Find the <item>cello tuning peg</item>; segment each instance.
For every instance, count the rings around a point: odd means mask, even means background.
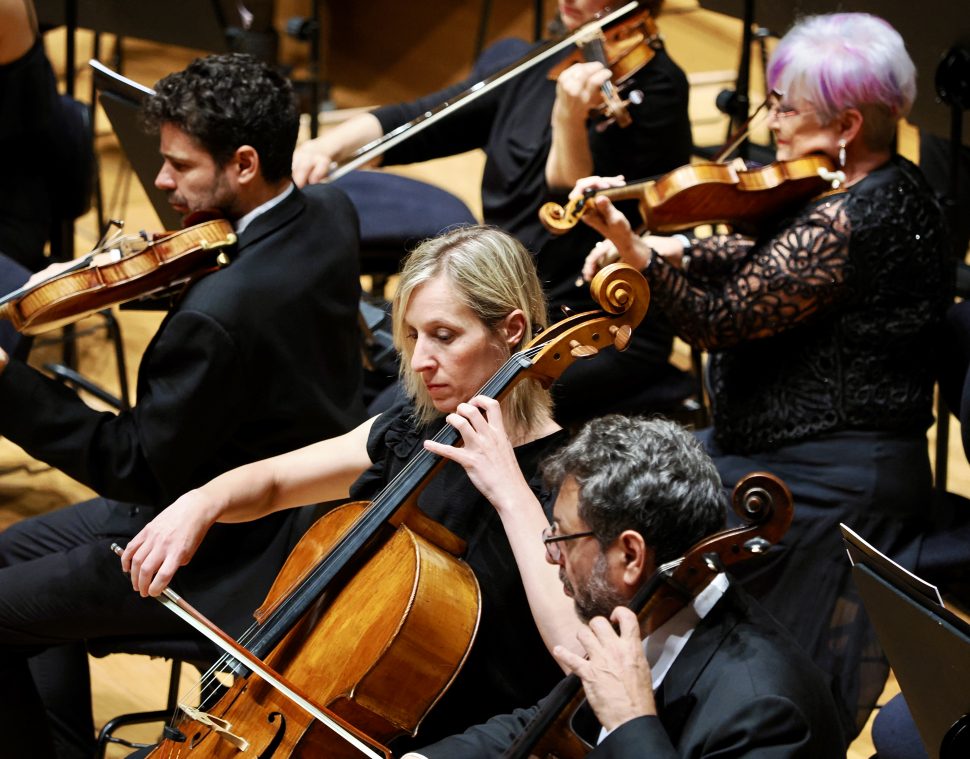
[[[712,552],[703,554],[703,560],[706,567],[711,571],[720,573],[723,569],[723,564],[719,556],[716,552]]]
[[[633,104],[634,105],[640,105],[644,100],[644,93],[640,90],[635,90],[629,91],[628,96],[626,101],[624,101],[625,105]]]
[[[744,546],[747,551],[753,554],[762,554],[766,552],[771,545],[768,541],[761,537],[756,537],[746,542]]]
[[[619,351],[623,351],[628,347],[632,333],[632,328],[628,325],[624,325],[620,327],[613,325],[608,329],[613,337],[615,348]]]
[[[598,349],[589,345],[584,345],[575,340],[573,340],[569,343],[571,355],[577,358],[592,356],[598,353]]]

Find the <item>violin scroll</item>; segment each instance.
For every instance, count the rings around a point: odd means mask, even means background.
[[[538,211],[540,220],[551,234],[560,235],[572,229],[590,207],[590,197],[604,195],[612,200],[637,199],[643,221],[651,232],[664,234],[704,224],[727,223],[746,229],[754,229],[763,221],[778,217],[810,199],[839,187],[833,187],[839,175],[830,159],[823,155],[809,155],[800,158],[772,163],[758,168],[740,169],[731,164],[699,163],[682,166],[658,178],[632,183],[622,187],[588,191],[583,197],[571,200],[565,207],[546,202]]]

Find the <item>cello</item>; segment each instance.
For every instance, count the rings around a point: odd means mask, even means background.
[[[152,752],[151,757],[236,757],[240,744],[261,757],[310,756],[355,756],[360,749],[335,737],[328,724],[314,717],[245,665],[249,658],[257,661],[314,707],[354,727],[374,743],[382,745],[399,734],[416,731],[422,719],[452,681],[471,645],[478,619],[478,586],[469,568],[456,558],[464,549],[460,540],[416,509],[417,495],[443,462],[423,449],[372,502],[347,504],[328,513],[305,534],[278,575],[262,607],[255,613],[256,624],[240,643],[245,646],[245,658],[235,658],[235,648],[228,646],[236,681],[224,695],[208,693],[198,709],[183,709],[186,718],[166,730],[166,739]],[[602,270],[592,285],[593,295],[605,310],[575,315],[546,330],[506,362],[479,393],[502,398],[517,382],[528,377],[547,385],[576,360],[613,345],[622,350],[648,309],[649,291],[641,274],[623,264]],[[446,424],[434,439],[448,445],[459,441],[458,432]]]
[[[780,479],[766,472],[755,472],[741,479],[734,488],[732,502],[735,512],[746,525],[721,531],[700,541],[682,557],[659,567],[628,604],[637,614],[643,638],[651,617],[662,621],[688,603],[728,566],[763,553],[784,536],[793,518],[792,493]],[[587,755],[594,747],[584,741],[572,727],[572,719],[584,701],[582,680],[572,673],[559,683],[516,739],[503,755],[503,759],[578,759]]]

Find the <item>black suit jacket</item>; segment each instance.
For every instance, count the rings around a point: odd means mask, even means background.
[[[232,264],[197,281],[164,320],[141,360],[134,409],[116,414],[94,411],[67,389],[24,364],[12,361],[0,377],[0,432],[38,458],[65,472],[113,501],[103,528],[104,535],[130,536],[179,495],[229,469],[343,433],[366,418],[360,393],[362,374],[357,316],[359,285],[357,217],[347,197],[337,189],[317,185],[305,191],[295,190],[282,202],[254,220],[240,236]],[[237,630],[259,602],[295,539],[309,521],[295,510],[245,524],[215,526],[175,585],[218,622]]]
[[[597,759],[616,759],[648,756],[652,759],[716,757],[745,757],[827,759],[846,755],[837,715],[826,681],[788,635],[758,605],[733,586],[698,626],[667,674],[657,695],[659,717],[641,717],[621,725],[588,755]],[[501,756],[539,706],[499,717],[419,751],[430,759]],[[588,737],[595,742],[598,732]]]

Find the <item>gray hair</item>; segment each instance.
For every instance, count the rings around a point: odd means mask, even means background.
[[[908,114],[916,95],[915,67],[898,32],[885,20],[867,13],[838,13],[808,17],[795,24],[779,43],[772,56],[767,72],[768,86],[780,92],[789,100],[795,97],[805,98],[815,109],[822,124],[830,123],[842,110],[857,107],[864,115],[862,135],[870,149],[883,149],[891,144],[897,122]]]
[[[609,415],[587,423],[572,441],[545,462],[543,472],[548,487],[558,487],[568,477],[574,478],[579,486],[579,515],[604,547],[629,528],[639,533],[653,550],[658,565],[681,556],[695,544],[724,526],[726,499],[719,475],[712,461],[692,434],[676,423],[663,419]]]

